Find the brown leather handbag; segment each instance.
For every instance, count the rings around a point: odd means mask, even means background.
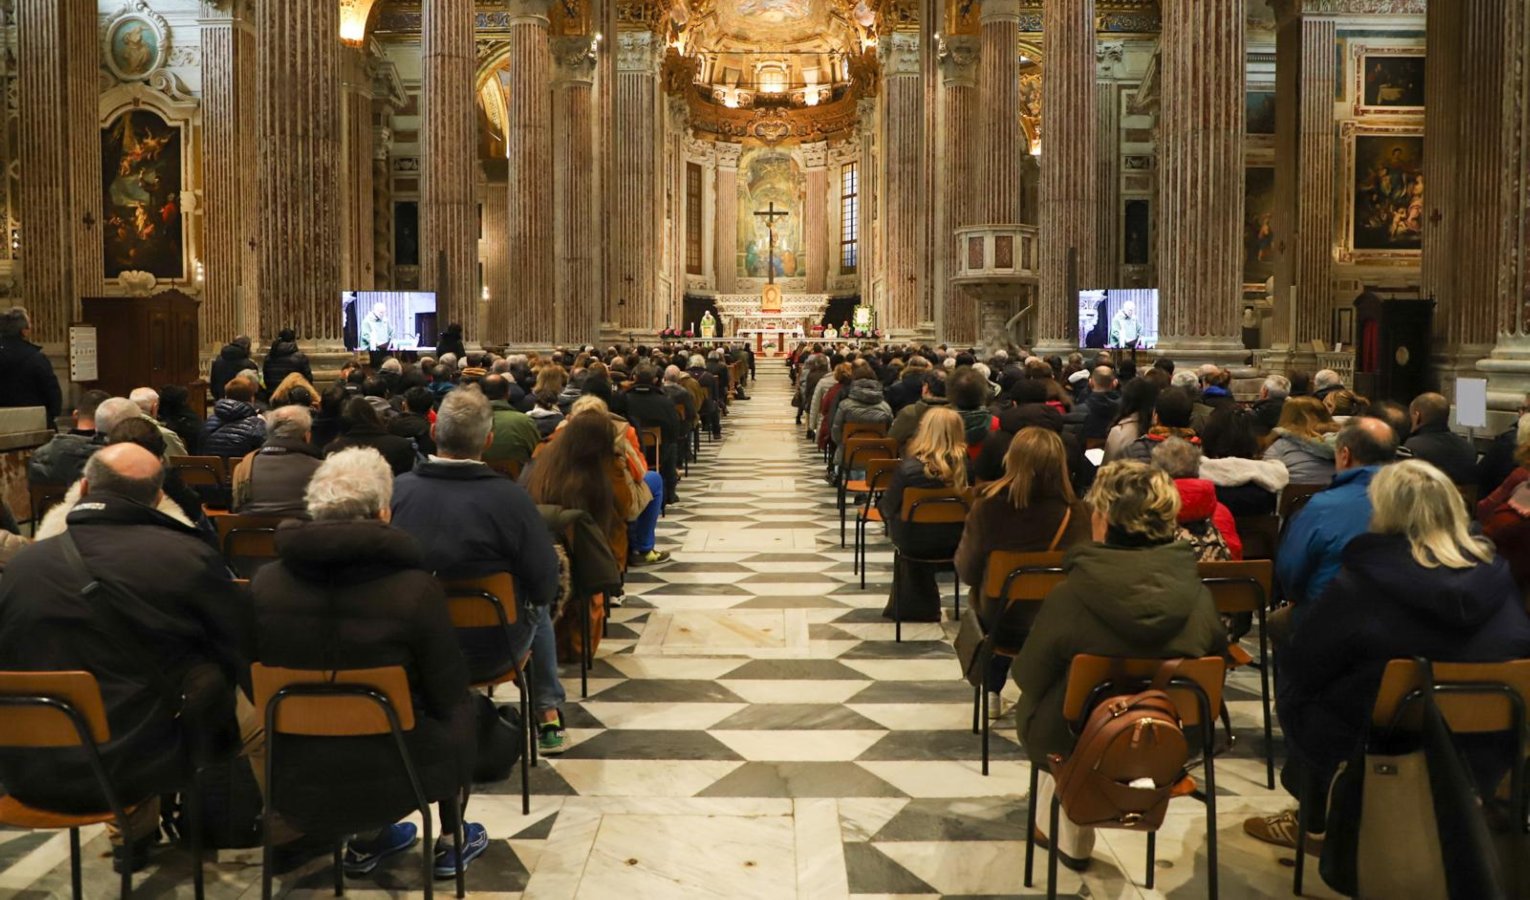
[[[1190,750],[1175,705],[1165,691],[1179,663],[1173,659],[1162,666],[1147,691],[1107,699],[1096,705],[1086,720],[1075,749],[1066,759],[1053,753],[1050,762],[1063,812],[1077,826],[1119,828],[1153,832],[1163,823],[1174,785],[1184,776]]]

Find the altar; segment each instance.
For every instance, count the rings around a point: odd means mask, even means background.
[[[768,341],[773,352],[788,353],[787,340],[803,340],[812,327],[820,323],[830,301],[828,294],[780,294],[779,311],[766,311],[762,309],[761,294],[723,294],[715,297],[715,305],[722,319],[722,334],[754,339],[756,352],[765,352]]]

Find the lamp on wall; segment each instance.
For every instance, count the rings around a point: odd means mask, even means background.
[[[205,266],[202,260],[199,259],[194,262],[194,284],[199,287],[203,286],[205,282]]]

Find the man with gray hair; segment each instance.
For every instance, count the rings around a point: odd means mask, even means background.
[[[182,438],[158,419],[160,399],[158,392],[148,387],[134,388],[128,398],[139,407],[143,417],[152,422],[160,432],[166,444],[165,458],[184,456],[189,454]]]
[[[505,572],[513,576],[518,614],[511,630],[511,652],[518,659],[531,649],[530,678],[542,753],[561,754],[567,745],[559,709],[567,696],[559,680],[556,644],[549,608],[559,590],[559,564],[550,535],[532,499],[522,487],[482,463],[483,453],[493,443],[493,409],[481,390],[470,385],[450,392],[442,401],[431,433],[438,450],[412,472],[397,477],[392,507],[393,525],[413,535],[423,551],[424,566],[445,578],[478,578]],[[469,669],[491,666],[504,660],[476,660],[469,651]]]
[[[1258,399],[1252,407],[1256,429],[1262,438],[1278,426],[1285,402],[1290,393],[1291,383],[1287,377],[1277,374],[1267,376],[1261,387]]]
[[[41,346],[30,342],[31,324],[27,311],[20,307],[13,307],[0,315],[0,407],[44,407],[48,427],[52,428],[62,409],[62,397],[59,382]]]
[[[1329,394],[1344,388],[1343,380],[1338,373],[1331,369],[1324,369],[1317,372],[1313,377],[1313,395],[1317,400],[1322,400]]]
[[[320,453],[312,445],[312,413],[305,407],[292,405],[280,407],[265,414],[266,436],[261,447],[243,457],[234,467],[231,480],[232,498],[231,511],[242,514],[306,518],[305,493],[322,460]]]

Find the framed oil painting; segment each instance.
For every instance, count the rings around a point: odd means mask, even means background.
[[[1275,189],[1275,168],[1270,166],[1250,166],[1245,169],[1244,278],[1245,283],[1261,283],[1274,273],[1275,243],[1274,219]]]
[[[1354,50],[1354,71],[1355,111],[1358,115],[1401,116],[1422,115],[1426,104],[1425,87],[1426,58],[1421,47],[1397,48],[1357,46]]]
[[[1423,139],[1422,128],[1417,126],[1366,127],[1346,122],[1342,129],[1347,170],[1352,178],[1351,201],[1345,207],[1347,244],[1341,253],[1341,261],[1393,259],[1415,261],[1421,251],[1424,220]]]
[[[1245,96],[1246,116],[1246,133],[1250,135],[1274,135],[1276,131],[1276,95],[1273,90],[1265,91],[1248,91]]]
[[[117,278],[123,271],[136,270],[146,271],[165,281],[185,279],[184,233],[181,206],[182,178],[182,130],[146,108],[124,112],[101,131],[104,226],[102,234],[106,279]]]
[[[120,81],[143,81],[164,65],[168,50],[168,30],[163,19],[154,14],[125,10],[109,20],[105,28],[103,42],[103,57],[108,68]]]

